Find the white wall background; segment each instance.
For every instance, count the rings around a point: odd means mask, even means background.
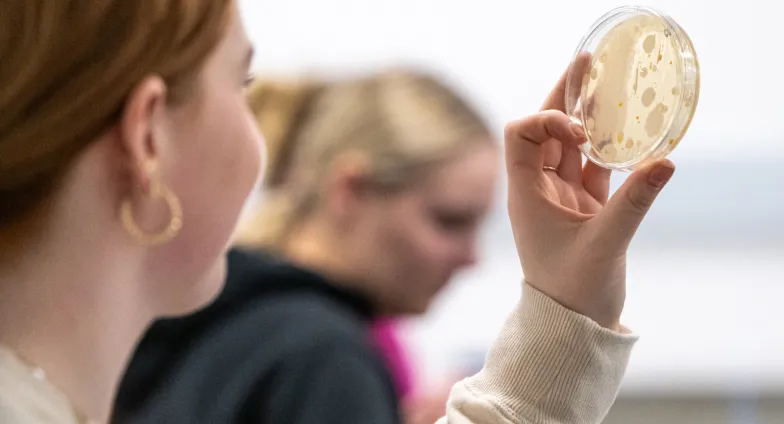
[[[241,0],[245,22],[258,51],[254,66],[263,76],[284,73],[320,72],[337,73],[361,71],[385,65],[413,64],[435,69],[459,85],[479,104],[501,133],[504,121],[535,111],[569,61],[580,38],[597,17],[621,3],[607,0],[580,1],[440,0]],[[625,322],[642,335],[627,378],[627,390],[736,390],[779,389],[784,388],[784,326],[779,313],[784,296],[784,239],[779,250],[669,251],[632,250],[630,261],[630,289]],[[671,14],[694,40],[702,67],[702,88],[698,111],[687,137],[672,156],[676,162],[717,161],[756,163],[784,162],[784,118],[781,51],[780,18],[784,10],[780,2],[753,0],[722,3],[703,0],[654,0],[646,4]],[[429,316],[412,324],[412,336],[425,375],[434,379],[461,360],[466,351],[485,349],[519,294],[520,269],[510,243],[488,252],[482,266],[462,277],[441,299]],[[759,181],[777,186],[770,195],[784,197],[781,181]],[[728,168],[726,178],[733,179],[732,168]]]
[[[241,0],[249,32],[258,49],[255,67],[263,72],[362,70],[386,64],[421,64],[445,72],[462,83],[500,127],[507,120],[535,110],[569,61],[577,43],[594,20],[610,9],[623,4],[608,0],[515,1],[509,0]],[[653,0],[645,4],[664,11],[674,17],[693,38],[702,66],[702,91],[699,108],[687,142],[680,145],[675,157],[744,156],[767,158],[784,156],[784,143],[776,142],[784,127],[780,100],[784,95],[780,75],[782,68],[780,21],[784,8],[780,2],[757,0],[718,2],[706,0]]]

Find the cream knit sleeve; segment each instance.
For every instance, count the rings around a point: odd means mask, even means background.
[[[453,386],[447,406],[447,415],[437,424],[587,424],[600,423],[608,412],[617,395],[636,336],[614,332],[600,326],[588,318],[567,309],[535,289],[525,284],[522,299],[505,323],[500,335],[490,350],[483,370]]]

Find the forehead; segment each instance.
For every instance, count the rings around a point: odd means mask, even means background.
[[[249,38],[243,21],[236,6],[234,6],[231,15],[225,36],[214,52],[213,59],[209,66],[217,68],[244,66],[249,57],[252,45]]]
[[[498,151],[492,143],[477,143],[437,168],[425,178],[419,187],[421,193],[434,201],[461,204],[467,206],[482,204],[490,201],[494,193],[499,161]]]

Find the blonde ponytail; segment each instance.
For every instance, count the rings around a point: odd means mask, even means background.
[[[277,82],[264,80],[255,82],[248,93],[248,102],[265,137],[267,146],[267,170],[264,183],[266,187],[273,188],[282,184],[290,168],[292,154],[296,146],[298,130],[303,121],[310,104],[318,91],[319,85],[309,82]]]

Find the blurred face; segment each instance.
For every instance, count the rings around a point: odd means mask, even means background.
[[[237,16],[228,29],[226,36],[206,64],[194,95],[183,104],[171,107],[170,131],[173,149],[170,153],[172,174],[167,180],[173,182],[173,190],[181,200],[184,214],[182,231],[173,241],[163,247],[156,265],[158,274],[164,274],[164,283],[155,288],[157,297],[164,300],[166,313],[186,312],[212,299],[221,290],[225,274],[225,252],[244,204],[259,177],[263,162],[263,140],[247,105],[244,94],[252,53],[252,49],[241,20]]]
[[[479,229],[492,203],[499,164],[497,150],[492,143],[476,143],[457,156],[427,174],[424,180],[407,190],[390,196],[371,196],[366,200],[350,240],[352,252],[375,301],[384,314],[416,314],[425,312],[436,294],[446,285],[456,272],[475,263]]]

